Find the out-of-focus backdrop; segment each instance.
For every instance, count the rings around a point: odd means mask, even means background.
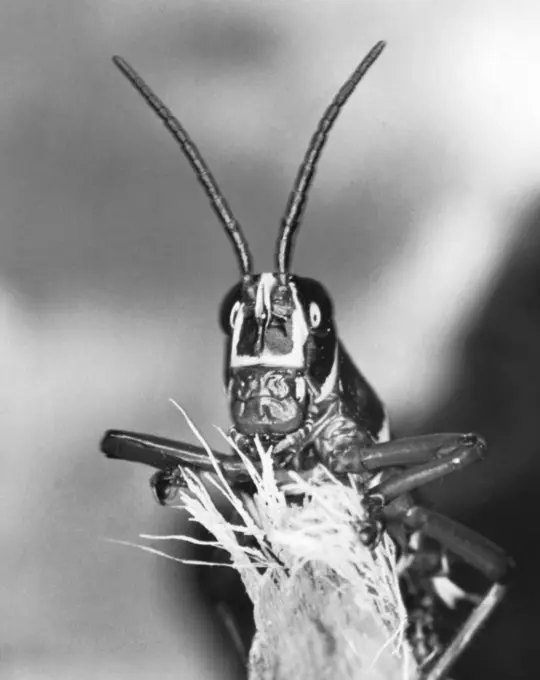
[[[431,503],[501,542],[517,559],[520,569],[512,595],[464,661],[461,677],[534,678],[531,662],[538,637],[538,516],[540,373],[540,131],[540,7],[537,2],[357,0],[96,0],[92,2],[5,0],[0,7],[0,538],[0,676],[11,680],[125,678],[233,679],[239,676],[228,644],[199,599],[192,570],[105,539],[138,541],[138,533],[164,533],[182,514],[155,506],[147,486],[149,470],[103,460],[97,446],[105,428],[118,427],[189,439],[192,435],[168,398],[183,404],[212,444],[220,443],[212,424],[228,425],[221,382],[222,343],[216,320],[220,296],[235,282],[236,266],[230,247],[179,149],[109,61],[112,53],[126,56],[181,118],[201,148],[250,239],[258,269],[270,269],[278,222],[298,165],[320,114],[355,65],[379,38],[389,46],[343,112],[324,155],[297,244],[296,271],[320,278],[334,294],[340,332],[352,355],[388,403],[397,433],[406,434],[438,430],[479,431],[488,436],[492,453],[484,465],[429,489]]]

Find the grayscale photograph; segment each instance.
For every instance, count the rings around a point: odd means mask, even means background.
[[[0,679],[17,680],[535,680],[539,677],[540,599],[539,577],[540,407],[540,5],[532,0],[510,3],[499,0],[96,0],[92,2],[5,0],[0,9],[0,527]]]

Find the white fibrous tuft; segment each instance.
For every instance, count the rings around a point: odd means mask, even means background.
[[[209,447],[186,416],[195,433],[205,447],[217,473],[207,480],[234,506],[236,519],[230,524],[220,512],[200,477],[187,469],[183,474],[187,488],[180,492],[180,502],[194,520],[204,526],[217,539],[210,544],[224,549],[230,554],[233,567],[239,572],[254,606],[256,632],[249,657],[249,680],[411,680],[416,676],[417,668],[405,636],[407,616],[399,588],[394,543],[386,534],[374,550],[367,549],[358,536],[366,517],[361,494],[354,484],[338,481],[325,467],[319,466],[307,482],[291,471],[289,484],[279,486],[274,476],[271,453],[258,446],[262,469],[260,473],[239,450],[256,488],[254,497],[239,496],[231,489]],[[192,541],[189,536],[176,536],[179,540]],[[303,499],[290,504],[290,496]]]

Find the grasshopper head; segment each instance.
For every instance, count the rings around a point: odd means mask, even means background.
[[[240,433],[273,441],[302,427],[308,413],[332,393],[337,381],[337,340],[330,297],[322,285],[313,279],[290,275],[263,273],[253,277],[249,283],[239,283],[227,294],[221,306],[220,319],[221,327],[227,337],[225,361],[225,383],[231,417],[235,427]]]

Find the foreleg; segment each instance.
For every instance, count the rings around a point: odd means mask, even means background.
[[[151,435],[115,430],[110,430],[105,433],[100,445],[101,451],[109,458],[145,464],[158,470],[151,478],[151,486],[158,503],[163,504],[173,499],[178,488],[184,486],[181,469],[189,469],[199,473],[215,473],[215,467],[207,451],[204,447]],[[221,452],[211,451],[225,477],[231,486],[242,488],[250,479],[244,463],[239,457]]]
[[[351,447],[347,452],[342,452],[330,461],[330,468],[337,473],[344,473],[361,474],[367,471],[373,472],[390,467],[406,467],[440,461],[444,461],[450,465],[455,458],[460,461],[453,466],[462,467],[483,457],[486,447],[484,440],[476,434],[436,434],[398,439],[366,447]]]
[[[100,445],[101,451],[109,458],[145,464],[158,470],[151,479],[152,489],[159,503],[164,504],[174,498],[177,489],[183,486],[182,469],[189,469],[197,473],[215,473],[216,469],[205,447],[152,435],[116,430],[110,430],[105,433]],[[253,483],[245,464],[239,456],[211,450],[214,458],[228,483],[238,491],[253,490]],[[287,470],[275,469],[275,477],[279,484],[293,481]],[[261,472],[262,468],[259,460],[250,461],[257,471]],[[308,478],[312,473],[308,471],[299,471],[298,475]]]
[[[472,434],[458,436],[459,438],[449,442],[442,447],[434,449],[420,449],[424,457],[430,456],[429,462],[395,473],[376,486],[370,489],[370,493],[381,496],[386,504],[387,503],[426,484],[442,478],[452,473],[457,472],[474,463],[483,460],[486,450],[485,442],[477,436]],[[413,453],[411,449],[411,454],[406,458],[410,461],[413,455],[419,457],[418,450]],[[457,435],[442,435],[454,437]],[[396,454],[392,453],[392,458]]]
[[[348,473],[365,475],[366,471],[373,473],[388,467],[401,466],[413,466],[408,469],[393,472],[377,485],[371,486],[364,497],[364,502],[370,518],[362,533],[362,540],[369,546],[373,547],[380,539],[384,526],[380,512],[384,506],[414,489],[458,471],[473,463],[483,459],[486,449],[485,442],[475,434],[436,434],[385,442],[335,459],[331,467],[332,471],[339,474]]]

